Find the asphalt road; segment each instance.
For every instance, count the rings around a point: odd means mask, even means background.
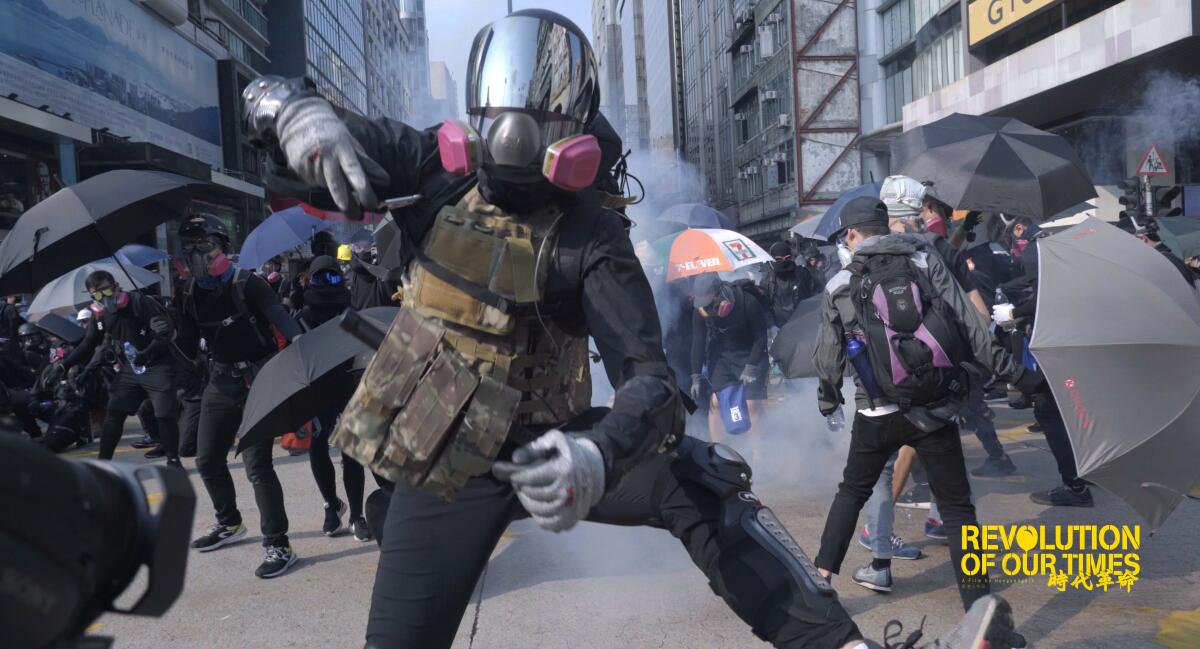
[[[600,648],[741,648],[764,647],[712,592],[676,541],[663,531],[584,525],[558,536],[522,522],[513,525],[500,543],[459,630],[455,649]],[[240,504],[252,537],[211,554],[191,554],[185,593],[161,620],[104,615],[90,632],[115,636],[117,649],[206,648],[361,647],[377,556],[374,544],[362,544],[347,536],[326,539],[320,532],[323,509],[305,457],[291,457],[277,450],[277,466],[286,493],[293,545],[301,559],[292,572],[275,580],[258,580],[252,572],[262,558],[257,511],[240,462],[233,463]],[[1200,503],[1186,502],[1155,536],[1143,532],[1140,578],[1129,593],[1051,589],[1043,578],[994,586],[1014,605],[1019,629],[1040,648],[1200,647]],[[813,556],[844,459],[846,434],[829,434],[805,401],[804,415],[781,406],[772,407],[761,447],[756,454],[756,490]],[[898,508],[896,532],[923,548],[926,559],[894,563],[895,589],[891,596],[871,593],[838,576],[834,581],[842,600],[868,637],[881,641],[884,625],[894,619],[914,630],[924,615],[927,640],[949,629],[961,613],[946,545],[923,538],[923,512]],[[1112,496],[1096,489],[1095,509],[1049,509],[1030,503],[1027,493],[1055,483],[1054,464],[1040,435],[1025,432],[1029,413],[996,409],[1004,443],[1021,472],[1008,478],[974,480],[980,522],[1011,524],[1137,524],[1133,514]],[[199,495],[196,531],[211,523],[213,513],[191,460],[184,460]],[[847,557],[844,573],[870,560],[867,552],[854,544]],[[141,454],[124,446],[137,435],[133,421],[117,460],[142,462]],[[984,455],[973,435],[963,437],[970,467]]]

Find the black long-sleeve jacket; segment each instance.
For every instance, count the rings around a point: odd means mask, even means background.
[[[611,411],[588,432],[581,433],[596,442],[604,457],[609,486],[659,448],[669,435],[678,434],[683,405],[665,359],[659,322],[650,287],[631,244],[622,215],[602,207],[600,195],[593,189],[570,195],[545,184],[544,202],[556,200],[563,210],[557,246],[549,260],[542,314],[567,331],[592,336],[616,393]],[[342,114],[352,134],[367,154],[391,174],[388,184],[373,187],[380,199],[420,194],[422,201],[393,213],[394,224],[400,231],[393,241],[422,242],[441,207],[455,202],[479,181],[477,177],[462,178],[443,171],[438,153],[436,127],[422,131],[389,119],[370,121],[353,114]],[[392,271],[406,268],[411,261],[399,244],[382,253],[382,265]],[[271,156],[277,164],[283,160],[281,151],[273,151]]]
[[[62,362],[66,368],[91,361],[99,345],[107,338],[113,349],[119,364],[126,370],[128,364],[122,349],[123,342],[129,341],[137,351],[138,362],[146,366],[170,363],[167,345],[153,334],[149,326],[150,318],[166,315],[167,311],[157,300],[136,292],[128,292],[129,303],[124,307],[89,320],[82,340]]]
[[[178,332],[177,341],[182,352],[194,358],[202,337],[206,340],[210,357],[216,362],[229,364],[260,361],[278,350],[272,334],[241,315],[233,299],[233,281],[211,290],[193,286],[176,301],[178,311],[176,318]],[[251,316],[274,327],[287,342],[302,334],[302,329],[283,306],[279,298],[262,277],[249,273],[244,280],[244,303]]]
[[[699,368],[707,366],[709,381],[716,380],[713,376],[721,376],[727,380],[737,378],[746,366],[752,366],[763,373],[768,358],[767,345],[768,329],[770,321],[769,315],[758,300],[736,285],[728,287],[734,296],[733,309],[727,317],[722,318],[701,316],[696,308],[692,310],[692,343],[691,364],[694,373],[699,373]],[[725,385],[714,385],[715,390]],[[764,373],[760,379],[766,378]]]

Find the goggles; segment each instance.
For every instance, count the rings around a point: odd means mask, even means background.
[[[190,254],[195,252],[206,253],[211,252],[218,247],[218,243],[212,238],[185,240],[181,243],[181,249],[184,254]]]
[[[106,287],[104,288],[100,288],[89,292],[90,297],[94,300],[98,302],[107,297],[112,297],[119,292],[117,288],[113,287]]]
[[[335,286],[341,285],[344,279],[341,274],[330,271],[321,271],[312,275],[310,280],[313,285],[318,286],[326,285]]]

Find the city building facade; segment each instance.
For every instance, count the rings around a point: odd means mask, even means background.
[[[367,95],[366,116],[374,118],[385,117],[401,121],[410,119],[411,102],[405,91],[404,78],[404,60],[411,41],[406,25],[400,18],[400,0],[363,0],[364,53],[366,60],[366,79]]]
[[[429,48],[425,14],[425,0],[400,0],[400,21],[408,38],[402,53],[403,69],[397,78],[405,94],[404,96],[406,120],[420,127],[425,127],[435,124],[437,117],[430,114]]]
[[[954,113],[1009,116],[1065,137],[1074,145],[1097,186],[1112,185],[1134,174],[1151,146],[1159,148],[1170,174],[1155,178],[1157,184],[1184,184],[1184,210],[1200,213],[1200,193],[1190,186],[1200,184],[1200,128],[1195,128],[1194,105],[1200,98],[1200,88],[1194,80],[1200,71],[1200,4],[1193,0],[1032,0],[1014,5],[983,0],[901,0],[896,3],[860,0],[860,30],[871,35],[863,56],[863,170],[877,178],[895,169],[887,151],[887,142],[898,134]],[[1101,192],[1100,216],[1113,219],[1118,208]]]
[[[683,124],[681,144],[684,161],[693,167],[701,179],[700,195],[695,197],[693,202],[702,202],[735,217],[737,211],[736,180],[734,168],[733,121],[730,98],[731,59],[726,50],[728,35],[733,27],[733,4],[731,0],[681,0],[678,5],[679,13],[681,92],[679,103],[682,107]]]
[[[272,0],[266,7],[270,26],[271,38],[267,53],[270,60],[270,73],[288,77],[307,76],[313,80],[321,94],[336,106],[364,115],[368,112],[362,0]]]
[[[432,61],[429,68],[431,103],[431,114],[435,119],[460,118],[459,105],[459,94],[458,87],[449,68],[444,61]]]

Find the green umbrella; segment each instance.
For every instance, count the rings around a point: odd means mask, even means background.
[[[1181,259],[1186,259],[1193,256],[1200,256],[1200,217],[1175,216],[1157,219],[1156,221],[1160,238],[1170,249],[1177,256]]]

